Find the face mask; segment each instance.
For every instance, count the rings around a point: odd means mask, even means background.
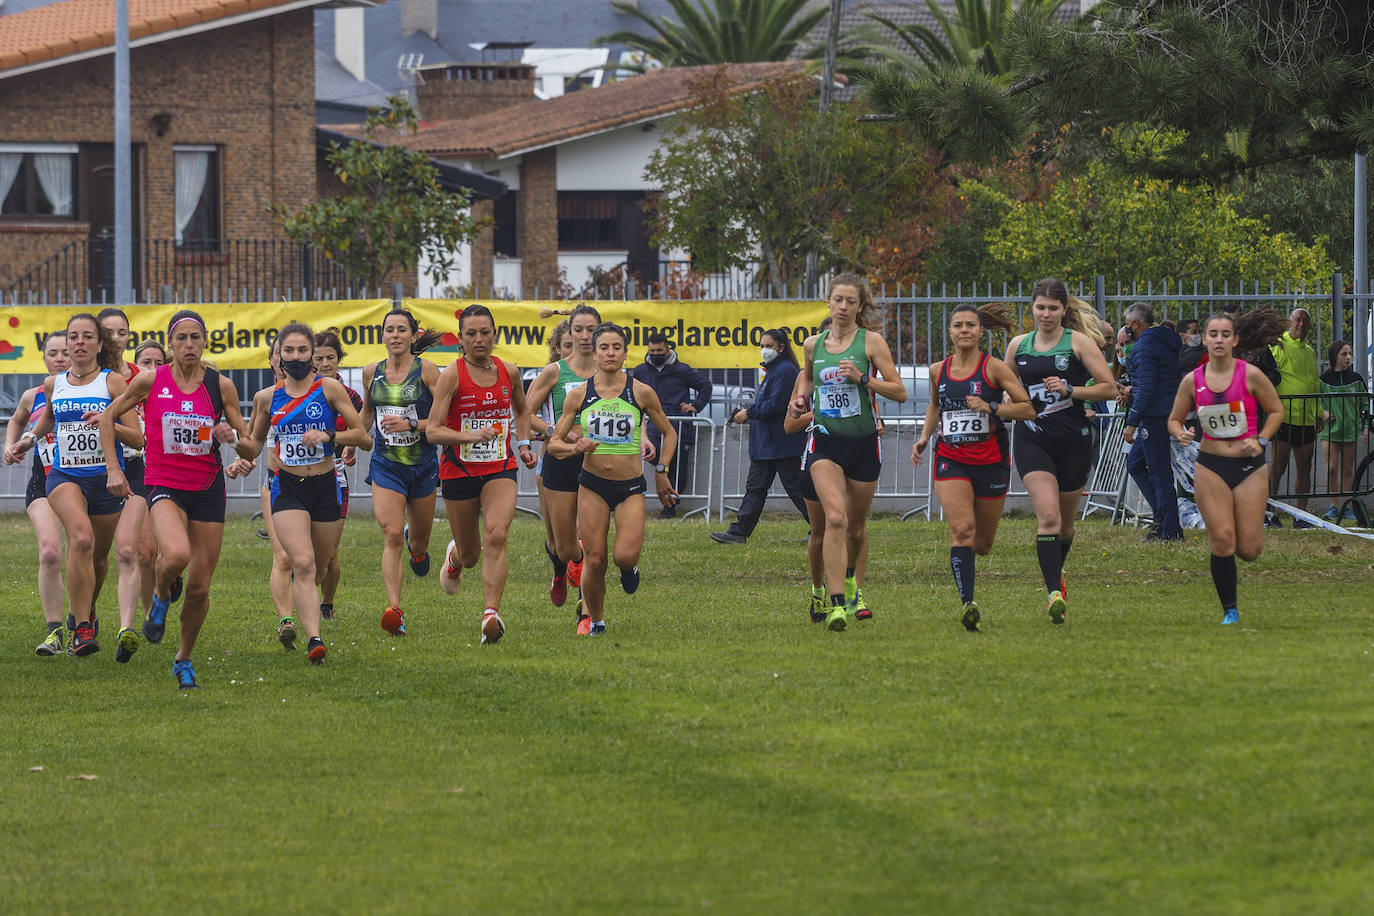
[[[661,367],[667,363],[668,353],[651,353],[647,355],[647,361],[652,365],[656,367]]]
[[[312,360],[287,360],[283,359],[281,362],[282,370],[292,378],[298,380],[303,380],[313,373],[314,369]]]
[[[1189,342],[1189,346],[1199,346],[1201,343],[1201,334],[1194,334],[1189,336],[1188,340]]]
[[[778,352],[774,349],[765,347],[766,348],[761,348],[761,358],[764,363],[768,363],[774,360],[778,356]]]

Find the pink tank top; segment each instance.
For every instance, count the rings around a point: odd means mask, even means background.
[[[173,378],[170,365],[162,365],[155,370],[154,382],[145,403],[146,462],[145,483],[149,487],[158,485],[180,490],[204,490],[212,484],[221,469],[219,450],[213,436],[214,406],[203,381],[191,395],[182,391]]]
[[[1233,374],[1225,391],[1221,393],[1214,392],[1206,383],[1206,362],[1193,369],[1196,405],[1203,437],[1220,441],[1256,437],[1258,429],[1258,402],[1248,389],[1246,381],[1247,362],[1236,358]],[[1211,435],[1208,430],[1225,429],[1226,417],[1235,415],[1242,408],[1245,419],[1245,434]],[[1203,408],[1226,404],[1229,410],[1204,413]]]

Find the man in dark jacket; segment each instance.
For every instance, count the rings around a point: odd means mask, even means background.
[[[786,333],[782,328],[763,333],[761,354],[766,374],[752,404],[737,411],[731,419],[737,423],[750,423],[749,450],[750,463],[744,496],[735,521],[726,531],[712,532],[709,537],[720,543],[744,544],[759,521],[775,474],[781,479],[784,489],[805,520],[807,516],[801,481],[800,457],[805,444],[805,432],[788,434],[783,431],[783,422],[799,368]]]
[[[1127,469],[1152,508],[1155,525],[1145,539],[1171,541],[1182,539],[1171,460],[1167,420],[1180,384],[1179,358],[1181,339],[1173,330],[1154,326],[1153,308],[1145,302],[1135,302],[1125,312],[1125,330],[1134,343],[1128,358],[1131,405],[1128,411],[1123,437],[1132,447],[1127,460]]]
[[[666,336],[658,331],[649,336],[646,362],[633,369],[633,378],[646,384],[654,390],[668,416],[693,416],[705,408],[712,398],[713,386],[705,374],[679,361]],[[689,468],[688,493],[695,492],[695,468],[693,459],[696,425],[678,421],[673,424],[678,432],[678,446],[668,465],[667,473],[676,490],[682,491],[681,468]],[[660,496],[660,518],[675,518],[676,498]],[[662,434],[646,419],[645,430],[656,451],[660,450]]]

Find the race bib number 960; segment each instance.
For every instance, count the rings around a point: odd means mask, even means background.
[[[295,467],[312,465],[324,459],[326,455],[324,448],[319,444],[308,446],[303,443],[303,433],[291,433],[283,434],[279,433],[278,440],[279,455],[284,465]]]

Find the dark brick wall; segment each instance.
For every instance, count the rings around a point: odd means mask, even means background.
[[[541,287],[541,293],[558,282],[557,163],[557,149],[552,147],[523,155],[520,168],[520,192],[517,196],[517,218],[518,248],[522,264],[522,283],[528,296],[534,295],[534,287]]]

